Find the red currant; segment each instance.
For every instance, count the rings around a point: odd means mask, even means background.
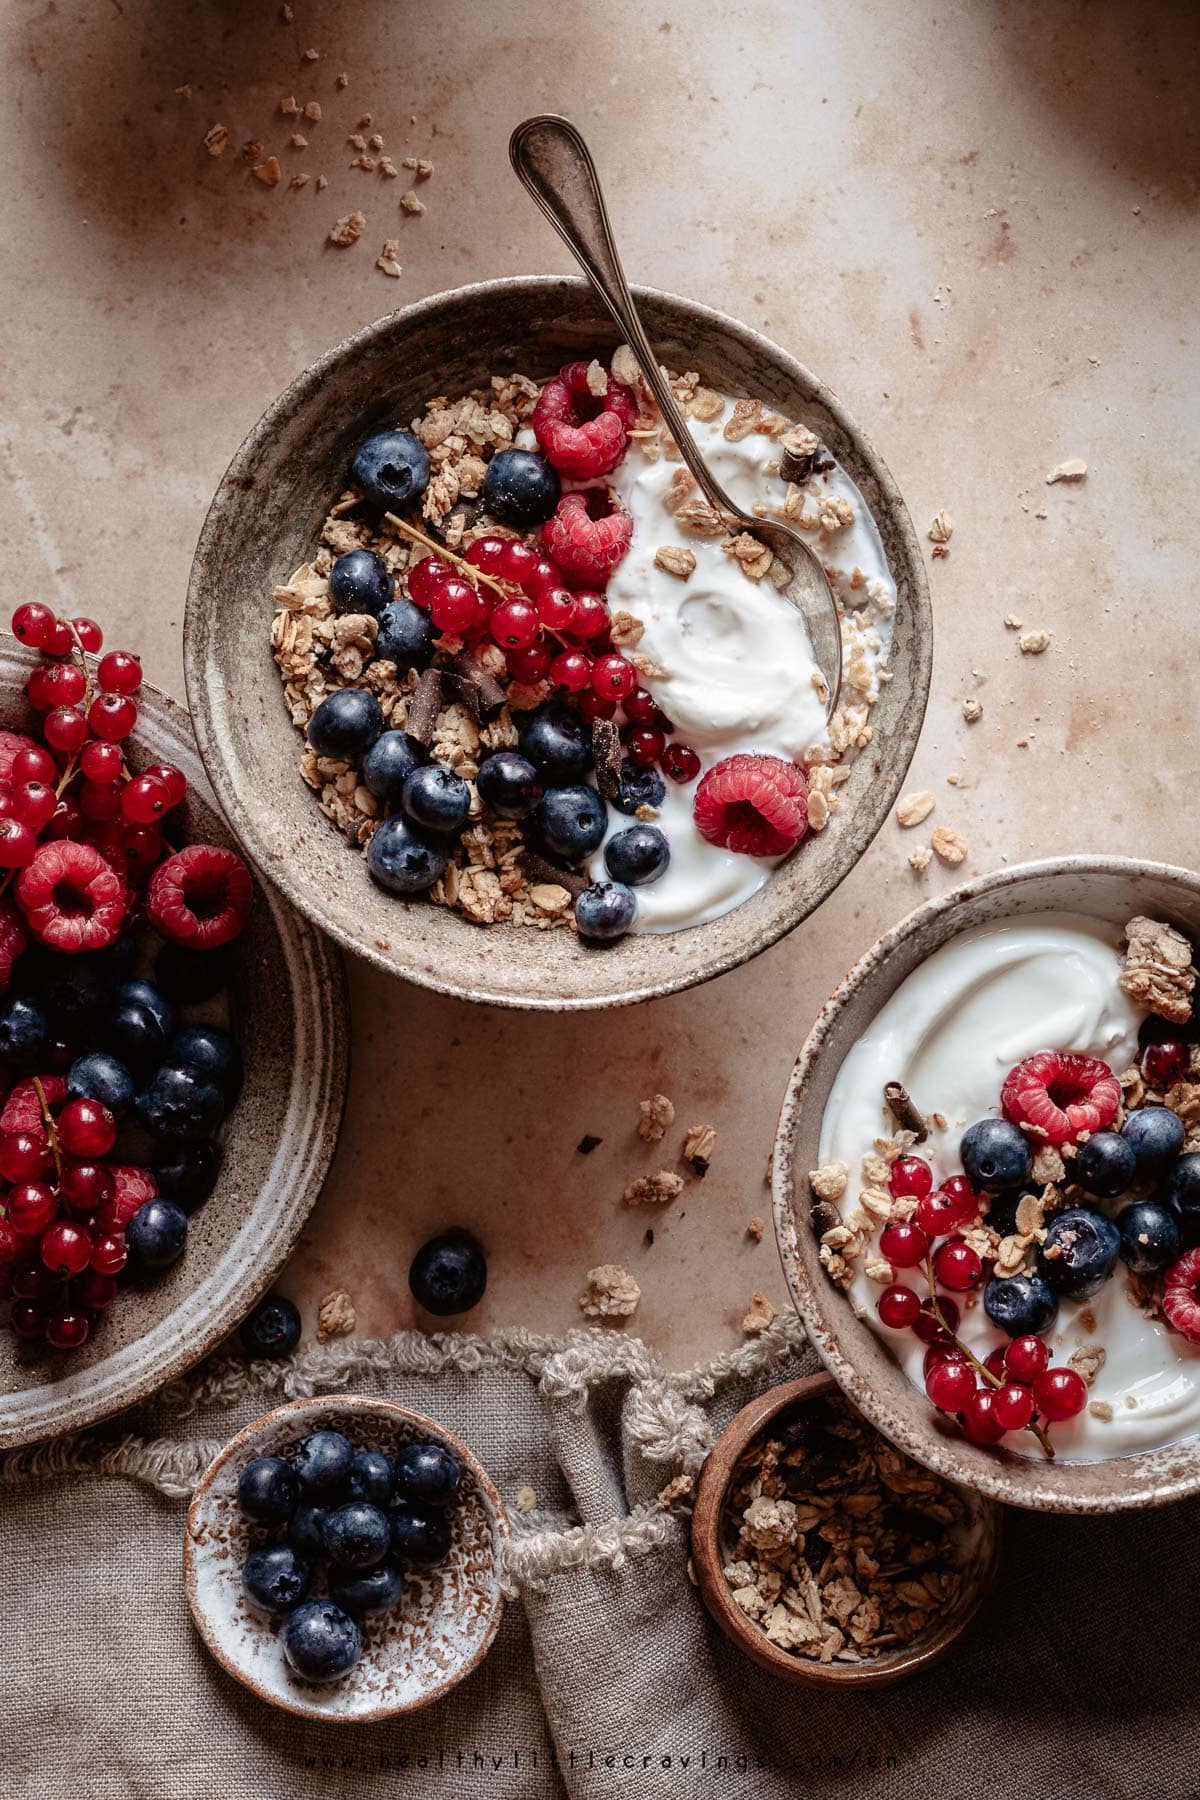
[[[93,1247],[91,1233],[82,1225],[65,1220],[53,1224],[44,1232],[40,1244],[40,1254],[47,1268],[55,1275],[62,1277],[78,1275],[89,1265]]]
[[[57,707],[46,715],[43,730],[46,741],[52,748],[69,756],[81,749],[88,736],[88,723],[81,711],[74,707]]]
[[[939,1295],[937,1301],[938,1311],[944,1321],[944,1326],[934,1314],[932,1302],[927,1299],[921,1303],[920,1314],[913,1326],[916,1337],[928,1344],[944,1345],[949,1343],[949,1335],[957,1331],[960,1315],[957,1303],[947,1296]]]
[[[9,1221],[14,1231],[23,1237],[39,1237],[52,1225],[58,1214],[58,1200],[52,1189],[46,1183],[30,1181],[15,1186],[9,1194],[7,1204]]]
[[[70,655],[74,647],[74,635],[68,622],[64,619],[56,618],[42,647],[45,654],[57,658],[64,658]]]
[[[913,1223],[893,1222],[885,1226],[880,1239],[880,1252],[894,1268],[907,1268],[917,1266],[925,1260],[929,1250],[928,1240],[922,1230]]]
[[[941,1245],[934,1254],[933,1265],[936,1277],[941,1284],[955,1292],[966,1290],[976,1286],[982,1275],[983,1265],[977,1252],[965,1243],[952,1241]]]
[[[155,867],[162,858],[163,850],[162,834],[154,827],[146,825],[133,825],[125,828],[122,840],[123,851],[129,862],[142,869]]]
[[[36,1253],[31,1252],[14,1265],[11,1278],[12,1292],[19,1298],[26,1300],[42,1300],[55,1293],[58,1283]]]
[[[1006,1346],[1002,1345],[993,1349],[984,1359],[984,1367],[999,1380],[1004,1380],[1006,1373],[1005,1357],[1006,1353]]]
[[[944,1236],[955,1228],[959,1222],[959,1210],[957,1201],[939,1190],[924,1195],[918,1200],[914,1216],[916,1222],[931,1239]]]
[[[1020,1381],[1031,1382],[1048,1367],[1050,1359],[1050,1349],[1042,1339],[1032,1334],[1025,1334],[1014,1339],[1005,1347],[1004,1366],[1007,1373]]]
[[[523,579],[521,585],[525,594],[536,602],[548,591],[565,588],[565,580],[561,570],[553,560],[540,555],[536,562]]]
[[[1087,1387],[1082,1377],[1073,1369],[1066,1367],[1046,1369],[1035,1378],[1032,1391],[1037,1410],[1050,1421],[1063,1421],[1074,1417],[1082,1411],[1087,1399]]]
[[[153,824],[169,809],[170,802],[166,786],[153,775],[144,774],[135,777],[125,784],[119,794],[119,805],[123,817],[132,824]],[[99,789],[102,794],[112,789]]]
[[[117,1296],[118,1286],[115,1277],[89,1268],[76,1279],[72,1288],[72,1298],[89,1311],[100,1311],[110,1305]]]
[[[587,688],[592,680],[592,663],[582,650],[563,651],[552,663],[550,671],[551,679],[569,692],[580,692]]]
[[[49,752],[39,745],[34,745],[18,752],[12,763],[10,779],[15,783],[38,781],[53,786],[57,779],[58,770],[56,762]]]
[[[631,760],[638,766],[651,767],[657,763],[665,748],[665,741],[661,732],[648,727],[636,727],[629,735],[626,741],[626,747]]]
[[[893,1284],[882,1290],[877,1303],[878,1314],[883,1324],[894,1329],[904,1329],[914,1326],[921,1312],[921,1304],[915,1291],[902,1284]]]
[[[1034,1410],[1034,1398],[1029,1388],[1018,1383],[1008,1383],[993,1392],[993,1416],[1006,1432],[1022,1430],[1030,1423]]]
[[[58,801],[54,789],[40,780],[18,782],[13,789],[14,816],[37,833],[48,822],[56,809]]]
[[[623,709],[626,719],[637,724],[650,724],[655,720],[658,710],[657,703],[648,689],[636,685],[623,702]]]
[[[113,650],[104,655],[97,664],[96,679],[102,692],[122,695],[133,695],[140,687],[143,679],[140,661],[136,655],[122,650]]]
[[[1143,1076],[1148,1084],[1157,1089],[1166,1089],[1186,1076],[1189,1066],[1189,1049],[1186,1042],[1178,1038],[1164,1038],[1148,1044],[1143,1051],[1141,1059]]]
[[[123,695],[101,694],[92,702],[87,715],[87,722],[94,735],[105,740],[118,742],[128,737],[136,725],[138,714],[136,703],[129,697]]]
[[[72,619],[72,624],[81,646],[87,653],[98,654],[103,644],[103,631],[97,622],[86,617]]]
[[[545,628],[557,633],[570,633],[576,603],[573,596],[565,587],[546,587],[536,595],[535,603],[538,617]]]
[[[440,631],[449,634],[460,634],[472,624],[476,615],[476,590],[466,579],[451,573],[435,589],[430,600],[430,611],[434,623]]]
[[[928,1194],[932,1187],[932,1171],[929,1164],[917,1156],[901,1156],[892,1164],[889,1179],[889,1192],[896,1198],[912,1197],[919,1198]]]
[[[611,625],[611,616],[602,596],[593,590],[577,590],[574,595],[575,607],[572,622],[572,635],[583,641],[590,641],[607,633]]]
[[[115,784],[109,783],[100,785],[85,779],[77,789],[76,796],[79,809],[84,818],[93,823],[106,823],[116,817],[121,810],[122,802],[121,792]]]
[[[500,560],[500,573],[503,578],[515,584],[523,586],[525,580],[531,576],[534,569],[542,559],[537,552],[521,541],[515,539],[506,541]]]
[[[98,1100],[82,1097],[71,1100],[64,1106],[57,1119],[58,1136],[63,1150],[70,1156],[88,1160],[106,1155],[115,1142],[117,1133],[116,1121],[111,1111]]]
[[[542,640],[522,648],[506,650],[505,655],[509,672],[515,680],[527,684],[533,684],[545,678],[551,666],[552,654],[549,646]]]
[[[45,1337],[47,1313],[44,1304],[32,1301],[18,1301],[13,1305],[10,1315],[10,1323],[17,1336],[28,1341],[41,1340]]]
[[[953,1198],[958,1209],[958,1223],[963,1225],[976,1216],[978,1209],[978,1196],[968,1179],[963,1174],[949,1177],[940,1184],[939,1191]]]
[[[146,769],[144,773],[155,778],[167,788],[169,808],[173,808],[182,802],[188,792],[188,782],[183,772],[173,765],[163,764],[155,764]]]
[[[12,615],[11,628],[15,636],[28,647],[41,650],[49,640],[56,620],[52,609],[40,603],[30,602],[18,606]]]
[[[666,747],[661,760],[662,771],[671,779],[680,784],[688,784],[697,777],[701,768],[700,758],[693,748],[685,744],[671,743]]]
[[[624,700],[636,684],[636,676],[633,666],[622,656],[615,652],[609,652],[598,657],[592,669],[592,683],[594,690],[603,697]]]
[[[948,1341],[931,1344],[925,1351],[923,1361],[923,1374],[926,1379],[934,1367],[943,1362],[950,1361],[969,1363],[967,1356],[959,1347]]]
[[[609,721],[615,717],[617,703],[613,700],[602,698],[589,690],[581,694],[578,703],[579,709],[586,722],[593,723],[598,719]]]
[[[485,535],[475,540],[465,551],[465,560],[483,573],[494,575],[499,574],[505,540],[499,536]]]
[[[0,868],[11,869],[25,867],[33,858],[37,849],[37,840],[34,831],[26,824],[13,817],[1,817],[0,822]]]
[[[940,1358],[926,1374],[925,1387],[927,1395],[936,1408],[944,1412],[956,1413],[964,1409],[976,1391],[974,1370],[965,1358]]]
[[[115,1191],[111,1172],[103,1165],[85,1162],[65,1164],[60,1179],[60,1192],[72,1210],[85,1215],[93,1214]]]
[[[52,839],[73,839],[78,836],[83,822],[79,807],[74,798],[68,795],[61,799],[51,820],[44,830],[43,836]]]
[[[962,1430],[967,1439],[974,1444],[982,1446],[995,1445],[1004,1435],[1006,1429],[996,1416],[994,1405],[994,1390],[989,1387],[976,1390],[962,1409]]]
[[[86,691],[86,678],[82,670],[73,662],[57,662],[40,666],[31,673],[27,687],[28,699],[37,711],[46,712],[59,705],[74,706],[82,699]]]
[[[102,1274],[115,1275],[123,1269],[127,1260],[127,1250],[123,1234],[110,1233],[101,1236],[95,1240],[91,1258],[91,1268]]]
[[[87,1339],[90,1329],[90,1323],[86,1314],[77,1308],[69,1306],[60,1308],[50,1313],[45,1322],[44,1333],[47,1342],[57,1349],[66,1350],[80,1347]]]
[[[47,1170],[53,1160],[48,1145],[42,1136],[25,1131],[0,1134],[0,1176],[13,1183],[35,1180]]]
[[[123,755],[119,745],[96,739],[85,743],[80,756],[80,767],[83,774],[88,780],[97,785],[111,785],[121,777],[123,766]]]
[[[515,597],[497,604],[491,616],[491,632],[496,643],[503,649],[528,647],[538,637],[540,630],[538,610],[528,599]]]
[[[447,579],[455,574],[453,566],[440,557],[429,556],[416,563],[408,572],[407,578],[409,595],[413,602],[426,610],[430,608],[433,595]]]

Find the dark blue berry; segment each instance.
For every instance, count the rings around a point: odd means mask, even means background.
[[[567,863],[579,862],[594,852],[603,841],[607,827],[607,808],[604,800],[595,788],[584,784],[551,788],[544,796],[533,816],[541,840],[552,857]]]
[[[389,807],[399,805],[405,782],[410,774],[429,760],[426,748],[402,730],[389,730],[381,735],[372,746],[362,764],[363,781],[371,793]]]
[[[665,782],[655,767],[635,764],[630,758],[624,758],[621,763],[616,794],[613,798],[613,805],[624,814],[634,817],[642,806],[660,807],[665,796]]]
[[[404,818],[397,816],[383,821],[374,832],[368,845],[367,864],[370,875],[378,884],[391,892],[403,895],[426,891],[444,874],[447,860],[443,849],[422,839]]]
[[[529,713],[520,727],[520,749],[536,767],[545,786],[557,786],[579,782],[592,766],[591,733],[581,714],[559,702],[548,701]]]
[[[37,997],[54,1021],[70,1031],[85,1024],[111,1004],[124,970],[124,963],[116,954],[119,945],[107,950],[66,956],[35,948],[24,955],[18,965],[22,991]]]
[[[1077,1154],[1071,1166],[1071,1179],[1088,1193],[1100,1198],[1113,1198],[1125,1192],[1137,1174],[1137,1160],[1134,1148],[1121,1134],[1109,1131],[1102,1131],[1094,1134],[1078,1147]]]
[[[291,1354],[298,1345],[301,1334],[301,1317],[298,1309],[291,1300],[280,1294],[270,1293],[257,1304],[241,1325],[240,1335],[243,1346],[251,1357],[281,1358]]]
[[[296,1473],[290,1464],[279,1456],[257,1457],[245,1465],[239,1477],[237,1493],[239,1507],[243,1515],[255,1523],[276,1526],[286,1523],[296,1508],[299,1498],[299,1488]]]
[[[382,510],[399,510],[420,499],[428,486],[430,465],[427,449],[414,434],[405,430],[387,430],[372,435],[360,445],[353,462],[352,477],[367,499]]]
[[[545,522],[554,512],[561,497],[561,482],[557,471],[542,454],[531,450],[508,449],[496,452],[489,462],[482,491],[483,505],[495,519],[523,530]]]
[[[1122,1210],[1117,1220],[1121,1241],[1120,1256],[1134,1274],[1152,1274],[1164,1268],[1177,1258],[1182,1248],[1182,1227],[1180,1215],[1171,1207],[1150,1200],[1133,1203]]]
[[[391,1610],[401,1600],[404,1584],[403,1571],[393,1558],[387,1558],[372,1569],[361,1572],[350,1572],[335,1568],[330,1570],[328,1584],[331,1599],[348,1613],[357,1618],[374,1617]]]
[[[448,767],[431,763],[413,770],[405,782],[401,802],[405,814],[419,831],[444,835],[458,832],[466,821],[470,807],[470,791],[465,781]]]
[[[480,766],[476,781],[476,785],[481,798],[493,813],[508,819],[522,819],[532,811],[543,796],[544,788],[535,765],[527,758],[511,750],[500,750],[490,757]]]
[[[336,1500],[345,1492],[354,1452],[348,1440],[340,1433],[330,1429],[322,1429],[309,1435],[297,1444],[294,1454],[294,1466],[306,1498]]]
[[[45,1008],[31,996],[13,993],[0,1004],[0,1058],[19,1070],[45,1065],[39,1062],[47,1047],[50,1037],[50,1027]]]
[[[1129,1114],[1120,1134],[1133,1149],[1139,1175],[1155,1177],[1162,1175],[1182,1149],[1185,1135],[1183,1120],[1167,1107],[1147,1106]]]
[[[605,846],[605,861],[608,872],[615,880],[631,886],[652,883],[664,874],[670,861],[670,847],[665,834],[656,826],[649,824],[636,824],[614,835]]]
[[[167,1057],[171,1066],[185,1071],[217,1085],[227,1097],[234,1095],[240,1086],[242,1075],[242,1058],[237,1042],[230,1033],[219,1026],[205,1023],[183,1027],[168,1044]]]
[[[461,1466],[457,1458],[442,1446],[432,1442],[415,1442],[403,1446],[396,1454],[393,1464],[394,1489],[398,1499],[431,1506],[446,1506],[457,1497],[461,1484]]]
[[[984,1290],[984,1308],[992,1322],[1013,1337],[1029,1334],[1037,1335],[1046,1330],[1057,1315],[1059,1301],[1048,1282],[1039,1274],[989,1278]]]
[[[485,1290],[487,1279],[487,1266],[483,1250],[474,1238],[462,1231],[455,1231],[432,1238],[418,1250],[409,1270],[409,1286],[414,1297],[425,1310],[438,1316],[447,1316],[467,1311],[479,1303]]]
[[[960,1158],[967,1177],[976,1188],[995,1191],[1021,1187],[1028,1182],[1032,1166],[1032,1154],[1028,1140],[1018,1126],[1009,1121],[996,1118],[985,1118],[970,1126],[964,1134],[960,1144]]]
[[[153,1165],[160,1193],[172,1199],[189,1212],[204,1202],[212,1193],[219,1177],[222,1161],[220,1145],[211,1140],[184,1142],[169,1140],[156,1144],[153,1156]]]
[[[324,1556],[323,1528],[328,1509],[313,1502],[302,1501],[296,1507],[291,1516],[288,1528],[289,1539],[302,1556],[314,1559]]]
[[[243,1593],[254,1610],[273,1615],[285,1613],[305,1598],[312,1584],[312,1564],[289,1545],[275,1544],[252,1550],[243,1567],[242,1578]]]
[[[363,1645],[361,1631],[349,1614],[331,1601],[319,1599],[302,1602],[287,1615],[281,1629],[280,1638],[285,1658],[297,1675],[310,1682],[325,1682],[343,1677],[360,1660]]]
[[[1170,1172],[1162,1190],[1157,1197],[1163,1203],[1181,1211],[1189,1224],[1200,1223],[1200,1152],[1192,1152],[1179,1158]]]
[[[1049,1222],[1039,1258],[1040,1271],[1059,1294],[1072,1300],[1085,1300],[1095,1295],[1112,1273],[1119,1253],[1121,1238],[1117,1226],[1107,1216],[1089,1208],[1073,1207],[1054,1215]]]
[[[227,986],[233,969],[234,955],[233,945],[224,945],[210,950],[196,951],[174,943],[167,943],[158,951],[154,966],[156,982],[165,995],[182,1004],[201,1003],[214,997]]]
[[[360,1570],[372,1567],[383,1559],[390,1546],[390,1532],[387,1514],[379,1507],[364,1500],[353,1499],[327,1513],[323,1528],[323,1541],[326,1554],[341,1567]]]
[[[405,597],[400,597],[391,602],[379,616],[379,630],[375,647],[375,659],[390,661],[401,671],[426,667],[432,656],[435,638],[435,632],[430,613]]]
[[[402,1501],[392,1506],[389,1514],[393,1552],[402,1563],[430,1566],[442,1561],[449,1552],[452,1538],[450,1525],[445,1515],[436,1507],[408,1503]]]
[[[364,548],[356,548],[342,554],[333,563],[329,576],[329,590],[338,614],[365,614],[378,618],[393,597],[395,586],[392,575],[381,555]]]
[[[349,1490],[354,1498],[367,1501],[377,1507],[385,1507],[392,1498],[393,1474],[391,1461],[382,1451],[368,1449],[357,1452],[353,1458],[349,1474]]]
[[[146,1008],[156,1020],[164,1036],[168,1039],[175,1028],[176,1009],[168,997],[152,982],[141,979],[130,979],[122,982],[117,990],[116,1002],[129,1001]]]
[[[102,1051],[94,1051],[77,1058],[70,1066],[67,1077],[68,1095],[72,1098],[91,1098],[100,1101],[119,1119],[128,1113],[134,1101],[136,1089],[133,1077],[126,1066],[114,1056]]]
[[[384,719],[378,698],[367,689],[345,688],[329,694],[320,702],[308,724],[307,733],[308,742],[322,757],[353,759],[363,756],[384,730]]]
[[[167,1036],[159,1019],[149,1007],[136,998],[118,995],[112,1007],[99,1022],[99,1035],[108,1051],[129,1069],[135,1081],[146,1079],[160,1064],[166,1052]]]
[[[593,883],[578,896],[575,903],[574,914],[579,933],[585,939],[598,942],[612,941],[626,935],[636,915],[637,903],[632,890],[619,882],[599,881]]]
[[[127,1227],[126,1238],[130,1257],[138,1267],[148,1270],[163,1270],[177,1260],[185,1248],[188,1229],[188,1215],[175,1201],[159,1197],[145,1202],[134,1214]]]
[[[220,1124],[225,1112],[225,1099],[217,1085],[185,1070],[163,1066],[137,1100],[138,1115],[155,1138],[195,1141],[209,1137]]]

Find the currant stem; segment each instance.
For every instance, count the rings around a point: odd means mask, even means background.
[[[33,1084],[47,1135],[47,1140],[54,1159],[56,1175],[55,1186],[56,1191],[61,1187],[62,1163],[61,1150],[56,1125],[51,1114],[40,1077],[34,1076]]]
[[[924,1267],[929,1290],[931,1310],[936,1321],[958,1351],[962,1353],[973,1367],[995,1390],[1004,1384],[962,1341],[950,1326],[941,1310],[940,1301],[936,1289],[936,1281],[931,1258],[927,1258]],[[1048,1458],[1054,1460],[1055,1451],[1046,1429],[1032,1420],[1026,1427],[1038,1440]]]

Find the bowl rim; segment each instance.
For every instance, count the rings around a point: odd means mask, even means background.
[[[506,1507],[483,1465],[458,1435],[431,1417],[385,1397],[337,1393],[302,1397],[269,1410],[238,1431],[213,1458],[194,1488],[183,1526],[182,1571],[184,1587],[196,1629],[204,1645],[224,1670],[261,1701],[306,1720],[339,1725],[363,1725],[415,1712],[443,1697],[478,1666],[495,1642],[507,1599],[501,1573],[502,1544],[512,1535]],[[331,1409],[408,1424],[448,1445],[470,1471],[489,1511],[496,1577],[496,1599],[482,1639],[460,1669],[446,1676],[418,1700],[376,1706],[364,1711],[337,1713],[299,1704],[270,1692],[226,1652],[208,1624],[209,1615],[197,1591],[194,1534],[218,1472],[279,1422],[311,1412],[327,1412]]]
[[[1021,1456],[1018,1468],[956,1438],[939,1434],[912,1409],[900,1416],[888,1411],[842,1346],[837,1321],[850,1302],[826,1277],[811,1281],[805,1263],[790,1245],[806,1228],[793,1209],[795,1123],[803,1108],[806,1086],[824,1050],[831,1028],[853,996],[864,990],[895,950],[928,922],[983,895],[1001,894],[1033,880],[1097,874],[1183,886],[1200,899],[1200,874],[1177,865],[1131,857],[1079,854],[1033,860],[979,875],[920,904],[892,926],[859,956],[822,1006],[802,1046],[784,1092],[772,1155],[772,1207],[777,1247],[788,1291],[818,1356],[849,1399],[895,1447],[944,1478],[996,1501],[1030,1510],[1070,1514],[1104,1514],[1166,1504],[1200,1492],[1200,1454],[1192,1471],[1164,1479],[1144,1471],[1145,1463],[1176,1444],[1086,1463],[1063,1460],[1052,1464]],[[1074,1491],[1060,1479],[1075,1468],[1120,1470],[1108,1491],[1091,1494]],[[1177,1443],[1200,1443],[1200,1432]],[[913,1385],[914,1400],[924,1399]]]
[[[213,495],[193,555],[186,596],[183,638],[184,682],[199,752],[211,785],[232,830],[264,874],[304,916],[347,951],[400,978],[455,999],[530,1011],[590,1011],[635,1004],[681,992],[740,967],[785,937],[828,900],[865,855],[883,827],[912,760],[923,726],[933,674],[933,615],[925,563],[916,529],[899,487],[872,440],[829,387],[779,343],[725,312],[671,291],[639,283],[632,288],[640,301],[676,308],[711,328],[734,334],[750,349],[784,367],[855,443],[885,498],[903,548],[912,587],[910,611],[922,621],[921,650],[914,669],[909,723],[898,732],[897,752],[872,786],[873,806],[856,809],[866,833],[856,857],[821,899],[813,902],[801,891],[790,913],[768,921],[695,967],[672,974],[670,956],[661,957],[662,973],[616,992],[568,996],[542,991],[514,992],[476,981],[464,983],[417,957],[401,967],[372,941],[357,938],[319,887],[294,876],[291,862],[271,852],[262,842],[253,816],[243,807],[221,751],[209,705],[204,632],[200,624],[209,556],[223,534],[225,511],[253,488],[258,443],[282,418],[318,393],[341,363],[397,329],[419,325],[447,305],[500,298],[516,291],[577,296],[594,292],[585,277],[541,274],[506,276],[443,290],[366,324],[328,348],[300,372],[266,408],[234,454]],[[706,931],[714,921],[689,929]]]
[[[697,1486],[691,1529],[691,1550],[698,1584],[706,1609],[728,1638],[757,1664],[794,1685],[833,1688],[888,1686],[941,1659],[968,1629],[995,1585],[1002,1551],[1003,1513],[988,1497],[973,1494],[972,1500],[992,1518],[992,1538],[986,1566],[978,1574],[972,1593],[951,1625],[943,1620],[924,1637],[894,1653],[885,1666],[875,1662],[823,1664],[792,1656],[772,1642],[736,1605],[724,1576],[720,1539],[722,1515],[734,1467],[752,1440],[779,1414],[793,1406],[840,1393],[840,1386],[828,1369],[769,1388],[742,1408],[725,1427],[705,1462]]]

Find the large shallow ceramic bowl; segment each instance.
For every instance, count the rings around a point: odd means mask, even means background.
[[[1046,1511],[1101,1513],[1160,1504],[1200,1491],[1200,1435],[1163,1448],[1092,1462],[1054,1461],[971,1445],[935,1412],[868,1325],[856,1317],[845,1294],[830,1282],[820,1267],[807,1173],[818,1166],[822,1115],[841,1063],[860,1035],[907,976],[934,951],[963,931],[1013,916],[1049,911],[1078,912],[1121,926],[1138,913],[1164,919],[1200,939],[1200,875],[1182,869],[1125,859],[1078,856],[1024,865],[979,878],[938,897],[895,926],[860,959],[822,1009],[799,1056],[784,1100],[774,1152],[774,1215],[780,1250],[791,1293],[819,1355],[852,1401],[893,1443],[938,1473],[1004,1502]]]
[[[191,1218],[186,1253],[161,1281],[145,1288],[125,1287],[85,1347],[69,1354],[30,1349],[0,1328],[0,1449],[79,1429],[132,1405],[206,1355],[250,1308],[288,1255],[321,1188],[335,1146],[346,1091],[349,1022],[341,955],[269,885],[257,881],[250,923],[239,941],[231,1005],[245,1061],[245,1086],[225,1130],[226,1158],[215,1192]],[[139,720],[129,753],[135,767],[164,760],[181,768],[191,784],[181,823],[184,837],[238,848],[211,797],[184,709],[147,684],[138,692]],[[30,721],[22,689],[33,658],[7,637],[0,639],[0,724],[19,730]]]
[[[643,317],[664,361],[813,426],[862,489],[878,526],[898,592],[892,680],[873,712],[874,741],[855,763],[838,820],[777,871],[753,899],[715,922],[670,935],[633,935],[599,953],[582,948],[573,934],[475,926],[424,901],[402,902],[372,886],[362,862],[320,813],[297,771],[298,739],[286,711],[269,644],[273,587],[311,554],[330,504],[342,489],[357,441],[382,422],[413,417],[435,394],[455,394],[513,367],[538,376],[581,354],[615,346],[614,332],[583,280],[515,278],[439,294],[373,324],[330,350],[274,402],[238,452],[218,489],[198,544],[189,587],[185,631],[186,678],[201,754],[231,824],[259,866],[300,909],[348,949],[414,981],[461,998],[562,1010],[628,1003],[686,988],[742,963],[791,930],[827,898],[863,854],[900,790],[921,726],[931,671],[931,618],[921,553],[902,499],[882,462],[835,396],[787,353],[744,325],[698,304],[652,290],[638,290]]]
[[[495,1639],[504,1607],[499,1555],[510,1530],[506,1510],[485,1470],[463,1442],[429,1418],[387,1400],[346,1395],[298,1400],[261,1416],[229,1442],[202,1477],[189,1508],[184,1534],[183,1571],[186,1592],[200,1636],[223,1667],[258,1697],[298,1716],[340,1723],[369,1723],[416,1710],[437,1700],[477,1667]],[[407,1569],[403,1595],[393,1612],[364,1624],[364,1655],[344,1679],[322,1685],[300,1680],[291,1672],[272,1624],[248,1609],[241,1588],[241,1567],[249,1550],[271,1534],[248,1525],[237,1507],[237,1481],[246,1463],[258,1456],[286,1456],[300,1439],[323,1428],[339,1431],[357,1448],[375,1448],[391,1456],[412,1441],[436,1441],[457,1458],[464,1474],[459,1498],[448,1512],[452,1529],[451,1548],[444,1562],[428,1570]]]

